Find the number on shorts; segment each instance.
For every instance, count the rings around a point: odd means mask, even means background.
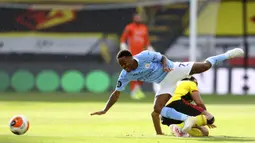
[[[181,63],[180,62],[179,67],[185,67],[189,65],[189,63],[183,64],[185,63]]]

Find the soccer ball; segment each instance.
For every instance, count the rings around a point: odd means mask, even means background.
[[[29,127],[29,123],[28,119],[25,116],[19,115],[12,117],[10,121],[9,125],[11,132],[17,135],[21,135],[26,133],[28,131]]]

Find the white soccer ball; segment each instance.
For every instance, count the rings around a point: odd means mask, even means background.
[[[28,120],[25,116],[21,115],[17,115],[17,116],[12,117],[10,121],[9,125],[11,132],[17,135],[21,135],[26,133],[28,130],[30,125]]]

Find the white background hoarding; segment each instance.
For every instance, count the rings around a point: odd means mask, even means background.
[[[214,80],[215,78],[213,69],[210,70],[201,74],[199,74],[193,75],[197,78],[198,82],[198,85],[199,89],[202,94],[212,94],[214,91]],[[244,95],[243,87],[244,85],[244,78],[243,80],[244,74],[244,69],[242,68],[234,68],[232,69],[231,84],[231,94],[238,95]],[[218,68],[217,71],[216,95],[224,95],[228,94],[229,82],[229,69],[225,68]],[[249,87],[247,94],[255,96],[255,88],[254,84],[255,78],[255,69],[253,68],[248,68],[247,73],[249,78],[247,83]]]
[[[202,37],[197,37],[197,48],[196,52],[197,56],[197,60],[203,60],[209,56],[212,56],[216,54],[221,54],[225,52],[228,50],[235,48],[243,48],[243,39],[240,35],[240,37],[224,37],[204,36],[200,36]],[[172,45],[168,49],[164,54],[172,59],[176,59],[178,60],[185,59],[189,58],[189,37],[181,36],[183,37],[178,38],[176,42]],[[247,40],[249,47],[249,56],[254,57],[255,57],[255,36],[248,36]]]
[[[24,35],[9,37],[0,36],[0,53],[21,53],[42,54],[65,54],[82,55],[91,52],[91,49],[92,50],[94,54],[96,50],[97,52],[101,51],[99,50],[100,44],[98,44],[100,37],[98,36],[92,37],[94,36],[88,36],[84,37],[80,36],[68,36],[68,33],[67,36],[49,36],[51,35],[44,36],[32,35],[28,36]],[[109,47],[113,49],[116,49],[114,41],[110,39],[106,39],[108,40],[104,40],[104,41],[108,46]]]
[[[244,74],[244,69],[242,68],[234,68],[232,69],[231,84],[231,93],[234,94],[239,95],[243,95],[244,93],[243,89],[244,83],[244,78],[243,80]],[[202,74],[195,75],[198,79],[200,92],[205,94],[210,93],[208,94],[213,93],[214,74],[213,70],[210,70],[208,71],[201,75]],[[216,89],[216,93],[220,95],[224,94],[228,94],[229,80],[229,70],[226,68],[219,68],[217,72],[217,78]],[[255,95],[255,88],[254,84],[255,78],[255,69],[251,68],[250,68],[247,70],[248,78],[249,76],[248,81],[247,83],[249,87],[248,94],[253,95]]]

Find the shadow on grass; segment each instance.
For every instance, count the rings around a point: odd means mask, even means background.
[[[131,138],[148,139],[168,139],[172,140],[170,142],[174,140],[183,140],[188,142],[188,141],[192,143],[195,142],[255,142],[255,137],[245,137],[229,136],[217,136],[201,137],[195,137],[179,138],[175,137],[171,135],[163,136],[158,136],[155,138],[156,137],[140,136],[140,137],[129,135],[118,137],[119,138],[131,139]]]
[[[229,136],[208,136],[210,137],[198,138],[193,138],[196,140],[204,142],[225,142],[223,141],[230,142],[255,142],[255,136],[254,138],[252,137],[245,137]]]
[[[88,93],[73,93],[73,94],[57,92],[55,93],[40,93],[36,92],[32,93],[23,93],[7,92],[4,92],[0,93],[0,101],[14,102],[16,101],[37,102],[105,102],[109,99],[110,93],[102,93],[98,94]],[[206,96],[202,96],[202,97],[206,104],[254,104],[255,98],[255,96],[236,96],[228,95],[224,96],[208,95],[204,95]],[[122,94],[118,102],[139,103],[153,103],[154,97],[154,93],[150,92],[152,93],[146,93],[146,98],[145,98],[141,100],[133,100],[131,99],[129,94],[126,93]]]
[[[65,136],[60,137],[48,136],[19,136],[19,137],[12,135],[1,135],[0,138],[0,142],[3,143],[71,143],[69,142],[80,143],[85,142],[89,140],[93,140],[96,142],[101,142],[103,141],[99,139],[101,138],[94,137],[90,137],[82,136],[84,137],[77,136],[79,137],[73,136],[68,137],[70,136],[63,137]],[[190,138],[178,138],[171,136],[169,136],[171,140],[172,141],[177,140],[181,140],[189,142],[198,142],[196,141],[203,142],[255,142],[255,138],[249,137],[226,136],[213,136],[197,138],[194,137]],[[154,140],[158,140],[163,139],[161,140],[170,139],[166,136],[159,137],[149,137],[143,136],[145,137],[141,137],[133,136],[135,137],[129,136],[124,136],[126,137],[120,136],[122,137],[103,137],[106,139],[111,139],[112,142],[114,140],[121,141],[121,139],[142,139],[149,140],[147,139]]]
[[[68,142],[80,143],[84,142],[85,139],[82,139],[78,137],[64,137],[46,136],[28,136],[24,135],[20,136],[12,135],[1,135],[0,138],[0,143],[70,143]]]

